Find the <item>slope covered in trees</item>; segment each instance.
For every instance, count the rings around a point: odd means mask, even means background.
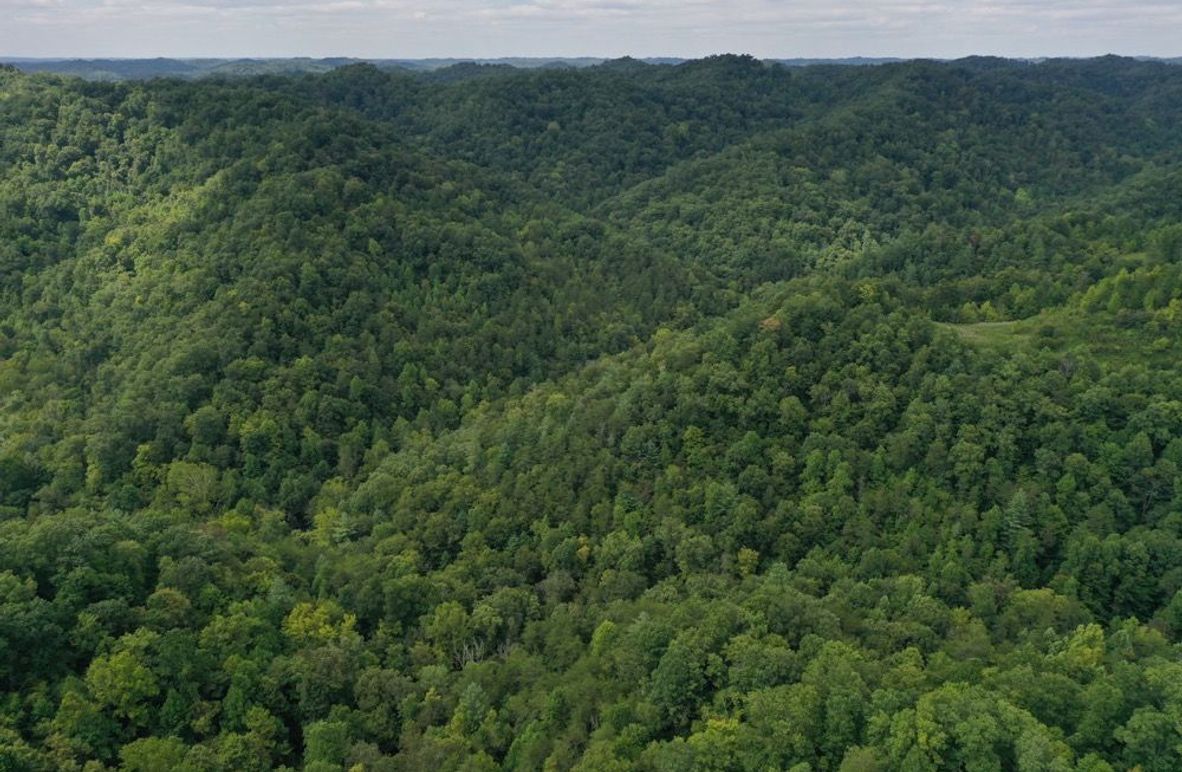
[[[0,769],[619,769],[674,770],[1178,769],[1182,760],[1182,328],[1182,68],[1120,59],[1028,64],[992,60],[792,69],[720,56],[670,67],[623,60],[577,71],[461,67],[420,76],[355,65],[317,76],[100,84],[0,71]]]

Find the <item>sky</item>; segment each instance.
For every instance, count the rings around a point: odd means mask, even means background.
[[[344,56],[379,58],[538,56],[700,56],[723,52],[746,53],[765,58],[875,56],[950,58],[973,54],[1011,56],[1182,55],[1182,0],[0,0],[0,57],[231,57]]]

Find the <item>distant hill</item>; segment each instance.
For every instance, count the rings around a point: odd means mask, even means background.
[[[816,65],[838,65],[859,66],[876,65],[901,62],[906,60],[901,58],[881,57],[849,57],[845,58],[796,58],[774,59],[768,60],[785,66],[796,67]]]
[[[157,58],[149,59],[62,59],[0,58],[0,64],[9,64],[25,72],[48,72],[98,81],[138,80],[162,77],[195,78],[213,76],[247,76],[273,74],[323,73],[352,64],[367,63],[389,70],[403,69],[418,72],[430,72],[460,65],[498,65],[522,69],[555,68],[580,68],[602,64],[605,58],[532,58],[528,57],[486,58],[370,59],[342,57],[321,58],[212,58],[190,59]],[[675,64],[684,60],[672,58],[653,58],[642,60],[651,64]]]
[[[99,81],[139,80],[161,77],[195,78],[213,76],[246,76],[276,74],[322,73],[352,64],[367,63],[389,70],[403,69],[415,72],[433,72],[462,65],[504,66],[519,69],[555,69],[592,67],[611,60],[598,57],[546,57],[379,59],[341,57],[323,58],[210,58],[188,59],[163,58],[141,59],[97,59],[17,58],[0,58],[0,64],[9,64],[25,72],[47,72]],[[875,65],[903,61],[896,58],[849,57],[832,59],[816,58],[790,58],[765,60],[790,67],[799,67],[824,64],[855,66]],[[674,57],[650,57],[631,60],[656,65],[675,65],[687,60]]]
[[[185,61],[165,58],[150,59],[24,59],[2,60],[5,64],[10,64],[25,72],[47,72],[81,77],[92,80],[122,80],[161,77],[192,77],[208,70],[204,60]]]
[[[381,59],[342,57],[320,58],[225,58],[77,59],[0,57],[0,64],[7,64],[28,73],[47,72],[97,81],[141,80],[161,77],[190,79],[215,76],[241,77],[263,75],[283,75],[324,73],[353,64],[371,64],[383,70],[403,70],[420,73],[433,73],[458,67],[463,68],[445,76],[442,80],[453,80],[496,72],[477,68],[496,67],[519,69],[577,69],[602,65],[609,62],[626,61],[654,65],[676,65],[688,60],[675,57],[653,57],[617,60],[597,57],[542,57]],[[908,61],[901,57],[860,57],[836,58],[771,58],[763,61],[793,68],[825,65],[850,66],[873,66]],[[1036,64],[1040,59],[1007,60],[994,57],[971,57],[959,61],[1027,62]],[[1159,61],[1174,64],[1182,63],[1182,58],[1161,59],[1139,56],[1140,61]]]

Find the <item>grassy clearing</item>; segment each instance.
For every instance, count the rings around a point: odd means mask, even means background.
[[[1047,349],[1086,355],[1111,365],[1144,364],[1153,367],[1175,367],[1182,353],[1182,342],[1158,335],[1150,334],[1140,325],[1122,326],[1105,314],[1084,314],[1070,309],[1060,309],[1022,320],[962,324],[938,323],[940,327],[949,330],[974,347],[1002,353],[1014,353],[1021,350]]]
[[[1011,348],[1016,345],[1027,342],[1030,338],[1027,319],[1014,321],[986,322],[965,324],[945,323],[940,323],[939,326],[952,331],[958,335],[966,342],[976,346],[1000,347]]]
[[[938,323],[938,326],[954,333],[966,343],[976,348],[1003,354],[1015,353],[1020,350],[1028,350],[1049,342],[1034,333],[1046,325],[1041,324],[1038,318],[1021,320],[969,323]]]

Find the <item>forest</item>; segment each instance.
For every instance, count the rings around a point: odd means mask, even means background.
[[[730,54],[669,65],[622,59],[576,69],[463,64],[415,73],[353,63],[328,72],[97,82],[0,66],[0,771],[476,770],[1176,772],[1182,765],[1182,65],[1117,58],[1024,62],[990,58],[797,68]]]

